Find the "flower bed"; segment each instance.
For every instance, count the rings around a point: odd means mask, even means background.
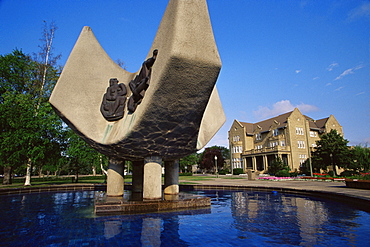
[[[262,177],[258,177],[259,180],[264,180],[277,181],[290,180],[294,180],[298,178],[294,177],[282,177],[268,176],[264,176]]]
[[[258,180],[277,181],[297,180],[309,180],[328,181],[345,181],[345,178],[341,178],[325,177],[310,177],[306,176],[290,177],[284,177],[266,176],[262,176],[257,178]]]
[[[307,177],[308,176],[304,177],[300,177],[303,179],[309,180],[308,179],[312,180],[327,181],[345,181],[345,178],[341,178],[337,177],[339,178],[327,177],[315,177],[317,176],[311,177]]]

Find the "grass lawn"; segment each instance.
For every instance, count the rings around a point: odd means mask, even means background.
[[[69,184],[73,183],[72,180],[72,176],[68,177],[69,176],[62,176],[58,177],[52,176],[47,177],[32,177],[31,182],[32,186],[41,186],[58,185]],[[213,175],[211,176],[179,176],[179,180],[181,180],[180,184],[197,184],[196,181],[203,181],[212,180],[217,177]],[[79,176],[78,183],[100,184],[106,182],[106,177],[102,175],[96,176],[88,176]],[[2,185],[2,177],[0,180],[0,188],[10,188],[23,187],[25,179],[24,177],[17,177],[12,180],[12,185]],[[225,179],[243,179],[243,177],[220,176],[220,178]],[[132,183],[132,176],[125,176],[124,183]]]

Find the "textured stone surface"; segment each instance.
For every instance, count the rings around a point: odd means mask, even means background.
[[[129,214],[155,212],[163,211],[176,210],[192,209],[210,207],[211,203],[211,199],[207,197],[191,197],[187,194],[186,198],[181,198],[177,200],[170,200],[148,201],[124,201],[119,199],[113,200],[112,199],[105,201],[95,203],[95,213],[98,215],[123,214]]]
[[[164,195],[168,194],[175,195],[179,193],[179,160],[176,160],[172,161],[166,161],[164,164],[165,169],[164,184]]]
[[[107,195],[110,196],[122,196],[124,193],[124,161],[113,159],[115,158],[110,158],[109,160],[107,182]]]
[[[111,60],[100,45],[89,27],[84,27],[66,64],[58,82],[50,98],[50,102],[62,118],[86,141],[99,151],[111,157],[133,160],[139,160],[149,156],[159,156],[166,160],[171,160],[188,155],[205,146],[226,120],[215,85],[221,67],[221,63],[215,42],[205,0],[190,0],[186,1],[170,0],[155,39],[147,57],[151,57],[153,50],[158,48],[158,55],[155,63],[152,68],[151,82],[143,100],[134,113],[128,115],[127,108],[123,119],[113,122],[109,122],[101,115],[100,106],[110,78],[116,78],[128,88],[128,84],[137,73],[130,73],[122,69]],[[128,98],[132,92],[128,89]]]
[[[143,178],[143,199],[158,199],[162,198],[162,190],[161,186],[162,182],[162,162],[161,157],[155,156],[149,156],[151,157],[147,157],[144,159]]]

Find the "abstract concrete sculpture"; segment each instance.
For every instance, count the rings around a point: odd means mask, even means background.
[[[50,98],[50,102],[60,117],[88,143],[100,152],[110,157],[108,184],[108,195],[118,195],[123,194],[122,161],[127,160],[133,161],[133,190],[142,193],[144,199],[152,199],[161,198],[161,166],[164,161],[166,174],[165,185],[165,193],[174,194],[178,193],[178,159],[203,148],[225,122],[225,117],[215,84],[221,67],[221,62],[214,39],[206,2],[205,0],[170,0],[148,56],[154,58],[155,62],[150,69],[150,86],[143,87],[145,91],[145,97],[138,97],[143,90],[135,91],[142,78],[135,79],[142,69],[137,73],[130,73],[120,67],[111,60],[100,45],[89,27],[84,27],[72,51]],[[107,97],[110,89],[120,90],[118,102],[110,101]],[[117,109],[123,106],[127,96],[129,100],[121,113],[115,113]]]

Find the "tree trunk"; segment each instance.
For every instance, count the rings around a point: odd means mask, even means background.
[[[42,172],[42,167],[41,169],[40,167],[38,173],[40,179],[43,175]]]
[[[11,175],[12,171],[12,167],[8,166],[4,167],[4,174],[3,181],[3,185],[7,185],[12,184],[12,180]]]
[[[92,166],[93,177],[94,176],[96,176],[96,170],[95,166]]]
[[[31,161],[32,160],[28,159],[27,166],[25,181],[24,186],[31,186]]]

